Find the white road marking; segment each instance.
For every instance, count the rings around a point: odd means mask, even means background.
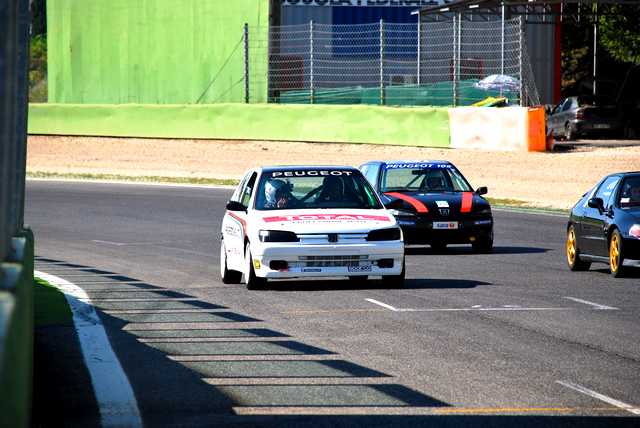
[[[483,306],[481,305],[475,305],[471,307],[474,309],[480,308]]]
[[[577,384],[567,381],[557,381],[557,383],[566,387],[574,390],[602,401],[612,405],[625,410],[635,415],[640,415],[640,408],[635,407],[631,405],[599,393]]]
[[[564,218],[568,218],[569,212],[566,214],[552,212],[539,209],[531,208],[522,208],[496,207],[492,207],[492,211],[499,211],[513,213],[531,215],[540,215],[554,217]]]
[[[540,307],[534,307],[530,308],[524,307],[492,307],[484,308],[436,308],[414,309],[396,309],[397,311],[402,312],[471,312],[494,311],[554,311],[567,310],[571,308],[564,308],[560,307],[556,308]]]
[[[110,180],[93,179],[53,178],[37,178],[27,177],[26,181],[58,182],[68,182],[82,184],[110,184],[136,186],[146,186],[186,188],[203,189],[220,189],[231,190],[235,189],[236,185],[216,185],[212,184],[210,185],[200,184],[178,183],[149,182],[143,181]]]
[[[592,306],[599,310],[619,310],[618,308],[610,306],[608,306],[584,300],[572,297],[563,297],[566,299]]]
[[[398,311],[398,309],[392,306],[376,300],[367,298],[369,299],[364,299],[369,302],[380,306],[390,310],[393,311]]]
[[[111,241],[99,240],[92,240],[92,242],[102,244],[104,244],[116,246],[124,246],[128,244],[124,243],[116,242]]]
[[[63,292],[72,312],[74,324],[81,347],[85,364],[89,372],[101,417],[101,426],[106,427],[139,427],[143,426],[135,395],[127,377],[115,353],[112,348],[101,321],[84,290],[78,286],[63,279],[43,272],[35,271],[34,275],[56,287]]]

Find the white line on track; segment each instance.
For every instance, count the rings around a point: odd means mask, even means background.
[[[376,300],[367,298],[368,299],[364,299],[369,302],[380,306],[390,310],[393,311],[398,311],[398,309],[392,306]]]
[[[618,308],[604,305],[577,298],[571,297],[563,297],[566,299],[592,306],[599,310],[618,310]]]
[[[583,386],[567,381],[555,381],[559,384],[576,391],[592,397],[617,407],[625,410],[635,415],[640,415],[640,408],[635,407],[631,405],[591,390]]]
[[[43,272],[35,271],[34,275],[55,286],[63,292],[72,312],[74,324],[81,347],[85,363],[90,375],[101,418],[101,426],[106,427],[139,427],[143,426],[135,395],[127,377],[116,355],[111,346],[100,318],[91,304],[86,292],[80,287],[61,278]]]

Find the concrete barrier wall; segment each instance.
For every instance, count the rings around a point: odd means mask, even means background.
[[[542,108],[509,107],[504,108],[468,107],[462,107],[449,109],[451,148],[466,149],[475,149],[499,151],[545,151],[544,112]]]
[[[121,105],[31,104],[29,108],[29,134],[172,138],[262,140],[329,142],[383,144],[432,147],[449,147],[449,117],[446,108],[410,108],[355,105],[292,105],[258,104],[174,105],[148,105],[126,104]]]

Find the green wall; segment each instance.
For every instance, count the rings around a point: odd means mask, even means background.
[[[146,104],[191,104],[196,102],[214,77],[221,72],[200,103],[239,102],[244,101],[244,85],[236,83],[243,77],[244,63],[242,38],[244,22],[250,24],[252,35],[266,41],[268,28],[269,0],[47,0],[48,50],[48,101],[53,103]],[[252,75],[251,102],[265,102],[267,93],[266,77],[255,73],[266,73],[268,57],[266,43],[251,50]]]
[[[425,107],[407,108],[358,105],[287,105],[265,104],[155,105],[107,105],[31,104],[29,110],[29,134],[173,138],[232,139],[360,143],[439,147],[449,147],[449,122],[448,109]]]

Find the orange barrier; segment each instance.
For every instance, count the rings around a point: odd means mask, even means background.
[[[543,152],[547,150],[545,118],[545,110],[541,107],[528,108],[528,136],[527,147],[529,152]]]

